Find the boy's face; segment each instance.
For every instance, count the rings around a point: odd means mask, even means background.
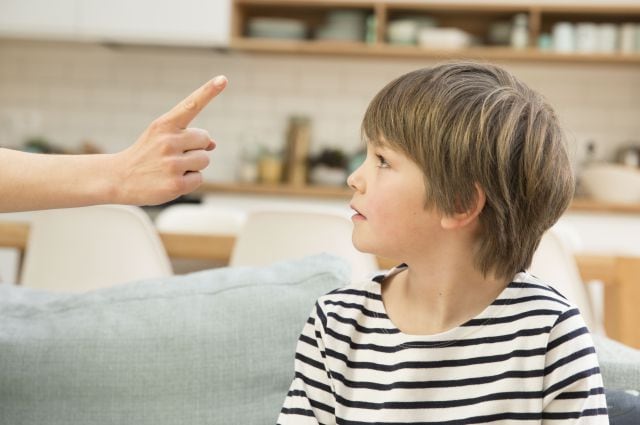
[[[435,210],[425,209],[426,194],[423,173],[416,163],[400,152],[389,147],[385,144],[377,147],[368,142],[366,159],[362,165],[349,176],[348,184],[355,191],[350,205],[356,212],[352,218],[354,225],[352,240],[358,250],[397,260],[406,260],[436,248],[443,230],[440,225],[440,215]]]

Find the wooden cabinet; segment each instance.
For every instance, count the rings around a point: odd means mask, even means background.
[[[231,47],[240,50],[256,52],[274,52],[304,54],[325,54],[358,56],[457,59],[611,63],[626,64],[640,64],[640,49],[624,55],[618,51],[611,53],[561,53],[537,47],[541,36],[548,40],[555,25],[560,22],[567,22],[572,25],[583,22],[623,24],[632,23],[640,27],[640,5],[578,4],[540,4],[533,1],[508,3],[423,1],[319,0],[234,0],[232,12]],[[435,19],[439,28],[457,28],[473,36],[477,42],[470,47],[461,49],[427,48],[414,45],[397,45],[388,40],[388,28],[395,21],[406,17]],[[331,13],[340,10],[355,10],[363,12],[370,16],[370,24],[375,27],[373,37],[356,41],[320,41],[315,35]],[[253,19],[262,17],[294,19],[304,23],[307,29],[307,36],[301,40],[287,40],[250,36],[248,29]],[[528,45],[519,50],[509,46],[492,44],[489,35],[495,23],[512,22],[517,14],[526,14],[528,21]],[[640,43],[636,34],[635,43]]]

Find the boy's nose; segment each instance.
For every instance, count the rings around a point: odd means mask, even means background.
[[[361,167],[359,167],[351,173],[347,179],[347,185],[352,189],[356,191],[361,192],[363,191],[363,187],[362,180],[360,177],[360,173]]]

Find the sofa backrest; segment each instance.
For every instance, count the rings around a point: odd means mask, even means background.
[[[143,281],[81,294],[59,294],[0,284],[0,424],[43,424],[54,425],[134,423],[138,425],[187,424],[271,424],[275,422],[293,375],[293,361],[298,335],[317,297],[347,283],[350,273],[349,266],[342,260],[326,254],[260,268],[241,267],[217,269],[157,280]]]

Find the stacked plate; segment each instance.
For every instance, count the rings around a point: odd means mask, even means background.
[[[365,41],[367,11],[361,10],[337,10],[330,12],[327,16],[327,20],[325,25],[319,28],[316,32],[316,39],[321,40],[346,41]]]
[[[298,40],[305,39],[307,35],[307,27],[306,23],[300,20],[287,18],[263,17],[257,17],[249,19],[247,26],[247,33],[249,37],[262,38],[283,39]]]

